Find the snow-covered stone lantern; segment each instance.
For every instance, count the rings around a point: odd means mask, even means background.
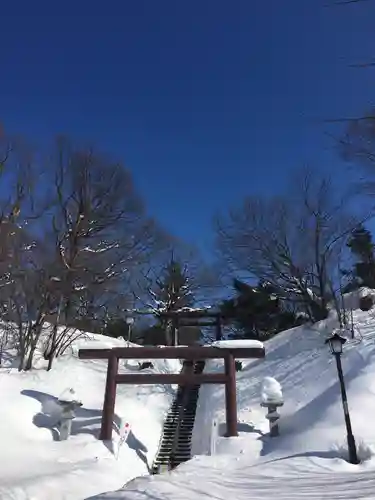
[[[59,424],[58,423],[60,435],[59,436],[60,441],[67,440],[71,434],[72,420],[76,417],[75,410],[81,406],[82,406],[82,402],[76,399],[75,392],[73,388],[65,389],[58,399],[58,402],[61,408],[61,412]]]
[[[270,434],[271,438],[279,435],[279,429],[278,422],[280,415],[277,410],[280,407],[284,404],[281,385],[277,380],[271,377],[265,377],[262,383],[261,402],[261,406],[267,408],[268,412],[267,411],[266,417],[269,422]]]

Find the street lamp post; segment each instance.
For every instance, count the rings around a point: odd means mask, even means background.
[[[135,321],[133,317],[129,316],[127,317],[126,318],[126,324],[128,325],[127,346],[128,348],[129,346],[129,345],[131,337],[132,327]]]
[[[341,357],[343,349],[343,345],[347,340],[336,333],[329,338],[324,342],[329,345],[331,352],[334,356],[336,361],[338,375],[340,386],[344,415],[347,433],[347,439],[349,455],[349,462],[353,464],[358,464],[359,462],[357,454],[355,439],[352,430],[345,385],[341,361]]]

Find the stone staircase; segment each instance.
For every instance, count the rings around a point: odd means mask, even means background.
[[[158,474],[172,469],[191,458],[191,440],[194,424],[200,386],[184,387],[179,386],[174,400],[166,417],[160,442],[159,449],[151,470],[151,474]],[[204,360],[193,363],[186,360],[183,365],[182,372],[191,371],[195,374],[199,374],[203,372],[205,364]]]

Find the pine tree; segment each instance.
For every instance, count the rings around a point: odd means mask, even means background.
[[[347,245],[351,250],[353,254],[359,258],[361,262],[370,263],[374,263],[374,244],[372,240],[372,236],[371,232],[362,225],[353,231]]]
[[[191,306],[194,301],[189,284],[189,280],[186,267],[183,270],[181,263],[176,261],[172,256],[171,260],[163,269],[161,278],[156,281],[157,288],[155,295],[161,307],[168,311],[174,311],[182,308]]]
[[[362,225],[353,231],[347,245],[350,249],[357,262],[355,262],[353,271],[354,281],[358,286],[366,286],[370,288],[375,288],[375,263],[374,250],[375,246],[372,240],[372,233]]]
[[[236,327],[238,334],[241,338],[264,339],[269,337],[282,330],[295,326],[296,322],[295,315],[288,311],[283,310],[281,302],[273,289],[269,284],[260,282],[257,286],[252,286],[238,280],[234,280],[234,287],[236,294],[234,298],[227,300],[222,304],[221,309],[225,316],[230,319],[231,323]]]
[[[183,265],[172,256],[170,262],[163,268],[161,278],[156,281],[156,286],[152,293],[156,306],[156,316],[158,316],[158,312],[170,312],[177,311],[183,308],[192,306],[195,301],[191,288],[187,268],[182,266]],[[166,342],[168,346],[173,343],[172,339],[175,329],[173,323],[169,320],[159,316],[158,321],[159,325],[166,330]],[[174,343],[177,343],[177,339],[174,339]]]

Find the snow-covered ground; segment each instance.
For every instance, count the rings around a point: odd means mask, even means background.
[[[117,433],[111,450],[95,438],[100,422],[106,368],[104,361],[79,361],[74,353],[59,360],[51,372],[38,369],[28,373],[19,373],[13,369],[2,369],[0,376],[0,392],[2,399],[0,410],[0,459],[1,467],[0,498],[6,500],[82,500],[86,499],[167,500],[197,500],[202,498],[243,500],[298,499],[375,499],[375,429],[372,423],[375,407],[375,311],[354,313],[356,338],[345,343],[342,359],[354,432],[362,464],[353,466],[347,462],[346,434],[335,363],[324,341],[336,325],[333,317],[311,327],[299,327],[280,334],[266,343],[266,359],[243,361],[243,369],[238,375],[239,438],[225,438],[224,387],[207,385],[201,388],[193,441],[194,458],[172,472],[158,476],[147,476],[147,460],[150,465],[157,449],[164,416],[174,395],[172,387],[150,386],[139,387],[123,386],[118,388],[116,412],[120,429],[129,421],[133,432],[122,447],[117,461]],[[54,400],[68,387],[73,387],[83,403],[69,441],[55,442],[49,429],[55,406]],[[283,396],[284,404],[280,409],[280,437],[269,438],[266,411],[259,403],[272,393]],[[91,342],[82,341],[82,346],[111,347],[122,342],[95,336]],[[154,366],[157,371],[178,371],[179,365],[162,361]],[[221,361],[208,361],[206,370],[223,371]],[[282,393],[273,379],[281,384]]]
[[[115,412],[116,418],[113,444],[107,446],[97,439],[101,419],[106,373],[106,361],[100,360],[81,361],[77,357],[78,347],[105,348],[116,346],[125,346],[126,342],[97,335],[90,335],[91,339],[77,341],[73,352],[55,361],[53,369],[49,372],[45,371],[45,362],[37,362],[38,368],[30,372],[20,373],[12,365],[12,359],[8,360],[8,367],[0,368],[0,500],[79,500],[101,492],[119,488],[134,477],[147,474],[157,450],[165,416],[173,398],[174,390],[169,386],[118,386]],[[72,387],[77,397],[83,404],[77,411],[77,418],[73,421],[72,436],[68,441],[60,442],[54,429],[58,416],[57,398]],[[180,371],[181,366],[178,360],[156,360],[154,370],[158,372],[175,373]],[[119,435],[126,424],[130,424],[131,432],[126,443],[118,450]],[[120,361],[122,372],[137,368],[136,361]]]
[[[205,386],[201,389],[193,442],[194,459],[180,466],[173,472],[155,477],[138,478],[130,482],[120,491],[94,497],[95,499],[158,500],[197,500],[202,498],[243,500],[300,499],[375,499],[375,430],[372,420],[375,410],[375,312],[366,313],[356,310],[354,314],[357,339],[346,342],[342,359],[347,387],[353,428],[357,443],[359,456],[363,462],[359,465],[352,465],[347,462],[346,434],[335,362],[324,341],[334,325],[333,317],[312,327],[299,327],[280,334],[266,344],[266,360],[244,361],[244,370],[238,374],[239,438],[225,438],[224,390],[222,386]],[[260,406],[264,377],[275,377],[281,385],[285,404],[280,410],[280,437],[269,438],[265,409]],[[218,435],[214,448],[215,456],[209,455],[212,444],[211,433],[216,420]],[[208,368],[213,371],[224,369],[219,361],[211,361]]]

